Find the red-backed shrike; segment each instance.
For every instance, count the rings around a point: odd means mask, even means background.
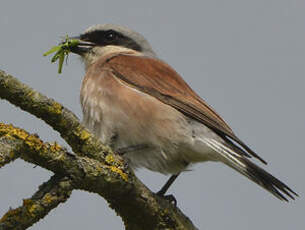
[[[83,123],[90,130],[105,144],[120,152],[124,152],[124,157],[129,163],[132,168],[144,167],[165,174],[173,175],[159,193],[163,195],[179,173],[183,171],[190,165],[194,163],[208,161],[216,161],[221,162],[229,166],[264,188],[281,200],[287,200],[288,196],[293,199],[297,194],[286,185],[261,168],[250,161],[249,157],[254,157],[265,163],[267,163],[236,136],[228,125],[210,106],[193,91],[175,70],[157,57],[150,45],[142,35],[122,26],[108,24],[92,26],[79,36],[80,44],[71,51],[80,55],[85,63],[86,74],[82,84],[80,96],[83,113]]]

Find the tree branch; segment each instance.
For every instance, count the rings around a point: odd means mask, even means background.
[[[106,164],[90,158],[73,155],[67,152],[57,144],[53,144],[45,143],[36,136],[29,134],[23,130],[10,125],[0,124],[0,143],[8,138],[14,147],[12,151],[26,161],[35,164],[52,171],[57,174],[66,175],[72,180],[74,189],[80,189],[99,194],[107,200],[112,208],[122,217],[127,229],[162,229],[166,228],[171,229],[195,229],[190,220],[181,213],[181,211],[165,200],[160,198],[151,192],[135,177],[133,173],[126,168],[126,164],[117,156],[111,153],[107,155],[105,160]]]
[[[71,182],[68,178],[54,175],[51,179],[40,186],[39,189],[31,198],[23,200],[23,205],[18,208],[9,210],[0,220],[0,230],[22,230],[26,229],[34,224],[47,215],[51,210],[55,208],[61,203],[65,202],[69,198],[73,188]]]
[[[72,181],[73,189],[82,189],[90,192],[94,192],[102,196],[110,203],[110,207],[116,210],[117,214],[121,216],[127,229],[137,230],[138,229],[196,229],[191,222],[182,212],[167,201],[155,195],[140,182],[122,159],[117,155],[113,154],[111,150],[103,145],[79,123],[75,115],[56,102],[31,89],[0,70],[0,98],[7,99],[12,103],[44,120],[55,129],[60,132],[62,136],[71,146],[77,155],[73,155],[67,152],[57,144],[53,145],[42,142],[37,136],[29,134],[23,130],[10,126],[4,124],[0,125],[0,142],[7,139],[2,137],[8,137],[11,142],[11,146],[15,146],[13,152],[18,156],[27,161],[35,164],[52,171],[57,174],[68,176]]]
[[[13,144],[15,144],[11,142],[10,139],[5,138],[1,137],[0,140],[0,168],[9,163],[13,161],[19,157],[19,155],[16,155],[13,150],[14,149]]]

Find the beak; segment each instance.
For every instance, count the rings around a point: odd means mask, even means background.
[[[71,47],[70,51],[73,53],[77,54],[81,56],[86,53],[90,51],[94,46],[97,46],[94,43],[82,40],[81,39],[79,36],[75,36],[73,37],[68,37],[71,39],[79,40],[79,42],[77,46]]]

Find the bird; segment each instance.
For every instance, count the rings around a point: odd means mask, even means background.
[[[171,185],[182,172],[186,171],[195,163],[211,161],[223,163],[246,177],[268,191],[280,200],[287,201],[299,195],[281,181],[253,162],[253,157],[264,164],[268,164],[237,136],[223,118],[194,91],[172,67],[158,57],[147,40],[139,33],[124,26],[111,24],[99,24],[91,26],[78,36],[72,37],[79,40],[78,46],[71,47],[71,52],[79,55],[84,64],[86,74],[81,84],[80,99],[83,115],[83,124],[103,143],[122,155],[132,169],[144,168],[167,175],[171,175],[169,179],[157,194],[164,196]]]

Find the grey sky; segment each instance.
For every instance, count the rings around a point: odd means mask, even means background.
[[[76,35],[92,24],[113,23],[128,26],[143,34],[150,42],[157,54],[176,69],[201,97],[216,109],[232,127],[236,134],[270,163],[264,168],[289,185],[300,194],[300,198],[289,204],[281,202],[259,187],[227,167],[216,163],[197,164],[192,171],[184,173],[171,188],[170,192],[174,194],[178,201],[178,205],[200,229],[262,229],[293,230],[304,229],[305,223],[304,137],[305,129],[305,0],[262,0],[250,1],[246,0],[164,1],[65,1],[61,0],[43,1],[35,0],[19,1],[2,1],[0,9],[0,69],[4,70],[48,96],[57,100],[81,117],[79,101],[79,89],[84,72],[80,60],[76,56],[70,55],[68,66],[64,66],[62,75],[58,77],[56,65],[50,63],[48,58],[42,57],[42,53],[58,42],[65,34]],[[51,212],[46,218],[31,228],[35,230],[72,229],[122,229],[122,222],[100,197],[76,190],[69,201]],[[29,197],[37,190],[37,186],[48,179],[52,173],[19,160],[0,170],[0,213],[1,217],[10,207],[17,207],[22,203],[22,199]],[[41,121],[5,102],[0,100],[0,121],[14,124],[31,132],[37,132],[44,141],[56,141],[64,145],[58,134]],[[141,170],[136,174],[154,191],[158,190],[167,178],[156,173]]]

